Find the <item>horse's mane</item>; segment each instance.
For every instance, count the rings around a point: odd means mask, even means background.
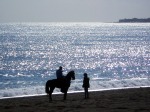
[[[73,69],[72,71],[68,72],[67,76],[74,74],[74,73]]]
[[[71,70],[68,74],[74,73],[73,69],[72,72]]]
[[[66,78],[71,77],[71,75],[75,74],[73,70],[69,72],[68,73],[66,76]]]

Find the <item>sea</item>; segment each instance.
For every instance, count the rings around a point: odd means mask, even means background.
[[[81,23],[57,23],[0,23],[0,99],[24,96],[45,95],[45,84],[47,80],[56,79],[56,71],[61,65],[63,68],[63,74],[66,75],[69,71],[74,70],[76,79],[71,81],[71,85],[68,92],[78,92],[83,91],[82,85],[83,83],[83,74],[87,73],[90,80],[90,91],[105,90],[125,88],[131,88],[150,87],[150,23]],[[60,89],[55,89],[54,94],[60,93]]]

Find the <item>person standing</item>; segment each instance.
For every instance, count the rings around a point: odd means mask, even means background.
[[[83,76],[84,74],[83,83],[82,87],[84,88],[85,97],[86,98],[84,99],[89,98],[89,94],[88,89],[90,87],[89,80],[90,80],[86,72],[85,74],[84,72]]]

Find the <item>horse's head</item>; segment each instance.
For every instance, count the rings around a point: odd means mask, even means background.
[[[74,71],[70,71],[67,76],[71,78],[73,80],[75,80],[75,72]]]
[[[72,75],[70,76],[72,76],[72,80],[75,80],[75,73],[76,72],[72,71]]]

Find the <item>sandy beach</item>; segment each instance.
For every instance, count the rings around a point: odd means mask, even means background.
[[[84,93],[72,93],[68,94],[67,100],[62,100],[63,98],[63,94],[55,95],[53,95],[53,101],[49,103],[48,97],[47,95],[41,96],[26,97],[20,98],[18,98],[0,99],[0,112],[48,112],[150,112],[150,88],[146,87],[146,88],[123,89],[119,90],[112,90],[102,91],[90,92],[90,98],[88,99],[84,99]]]

